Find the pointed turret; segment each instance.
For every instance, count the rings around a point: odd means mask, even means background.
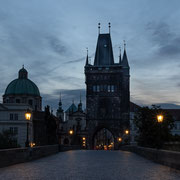
[[[60,95],[59,102],[58,106],[59,104],[58,110],[57,108],[56,116],[62,121],[64,121],[64,111],[62,107],[61,94]]]
[[[78,110],[79,112],[83,112],[82,108],[81,95],[80,93],[80,103],[78,105]]]
[[[126,48],[126,43],[124,41],[124,50],[123,57],[121,65],[127,68],[129,68],[128,57],[127,59]]]
[[[87,49],[87,53],[86,62],[86,66],[89,65],[89,61],[88,52],[88,47]]]
[[[57,110],[57,112],[63,112],[62,106],[61,95],[60,93],[59,104],[59,106]]]

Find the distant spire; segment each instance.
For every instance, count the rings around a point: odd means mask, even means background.
[[[119,47],[119,64],[121,64],[121,47]]]
[[[111,23],[110,22],[108,23],[109,27],[109,35],[110,33],[111,27]]]
[[[89,64],[89,60],[87,59],[89,59],[88,54],[88,48],[86,48],[87,50],[87,54],[86,61],[86,65],[88,65]]]
[[[98,23],[98,34],[100,34],[100,23]]]
[[[74,104],[74,99],[72,99],[72,104]]]
[[[23,70],[24,68],[24,63],[22,66]]]

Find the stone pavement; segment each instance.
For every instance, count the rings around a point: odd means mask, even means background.
[[[29,162],[15,165],[0,169],[0,180],[180,180],[180,171],[172,169],[168,167],[154,163],[139,156],[130,152],[118,151],[104,151],[79,150],[73,151],[61,152],[57,154],[34,161]]]

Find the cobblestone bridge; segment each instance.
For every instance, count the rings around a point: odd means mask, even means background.
[[[139,156],[130,152],[118,151],[86,151],[80,150],[78,151],[73,151],[61,152],[57,154],[34,161],[15,165],[0,169],[0,180],[24,180],[22,179],[31,180],[89,180],[152,180],[180,180],[180,171],[172,169],[168,167],[154,163]]]

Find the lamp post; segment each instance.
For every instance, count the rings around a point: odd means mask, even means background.
[[[27,134],[26,138],[25,147],[29,147],[29,122],[31,118],[31,113],[29,109],[28,108],[25,114],[25,117],[27,121]]]

